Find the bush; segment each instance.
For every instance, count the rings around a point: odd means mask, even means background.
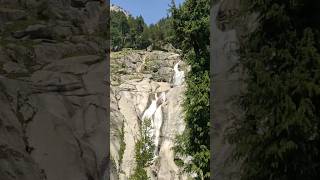
[[[136,142],[135,147],[136,168],[135,169],[133,175],[128,179],[133,180],[146,180],[150,179],[147,175],[147,173],[145,169],[146,167],[150,166],[153,159],[153,154],[155,147],[152,140],[149,136],[149,132],[151,129],[151,120],[149,119],[144,119],[141,125],[140,132],[140,139]]]

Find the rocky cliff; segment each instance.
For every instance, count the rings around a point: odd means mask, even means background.
[[[229,144],[226,138],[228,128],[230,124],[240,118],[243,114],[238,105],[237,98],[245,88],[245,84],[243,82],[245,75],[241,67],[239,60],[239,48],[241,44],[250,32],[252,32],[256,26],[256,22],[257,14],[253,14],[243,13],[246,5],[240,0],[212,0],[211,17],[211,42],[211,82],[213,90],[211,96],[211,107],[214,107],[210,117],[213,124],[213,128],[211,132],[211,151],[213,152],[213,156],[211,159],[212,176],[211,178],[219,180],[235,180],[239,179],[239,167],[241,166],[241,162],[232,161],[231,154],[232,154],[233,146]]]
[[[110,9],[110,11],[121,12],[122,12],[128,17],[132,15],[126,10],[121,7],[114,4],[111,4]]]
[[[106,55],[108,44],[106,39],[108,10],[103,1],[93,0],[0,0],[0,117],[0,180],[100,180],[107,175],[106,171],[108,155],[107,100],[106,66],[107,67]]]
[[[184,78],[184,74],[188,69],[186,65],[181,59],[180,55],[172,52],[154,51],[149,52],[141,50],[126,50],[117,52],[111,54],[111,118],[110,131],[112,170],[111,175],[111,179],[128,179],[134,172],[136,165],[136,154],[135,152],[137,140],[141,139],[142,123],[147,119],[151,119],[150,130],[147,135],[152,139],[152,143],[155,147],[151,164],[145,168],[150,178],[162,180],[166,179],[187,179],[187,175],[182,173],[182,169],[175,164],[174,159],[175,155],[172,149],[176,135],[181,134],[185,126],[183,118],[183,113],[181,105],[184,97],[185,85]]]

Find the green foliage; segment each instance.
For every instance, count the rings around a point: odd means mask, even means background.
[[[142,16],[134,17],[130,16],[128,17],[122,12],[117,12],[111,11],[111,34],[112,40],[111,40],[113,48],[117,47],[120,49],[125,48],[144,49],[148,47],[149,45],[153,44],[154,49],[160,49],[161,46],[166,43],[173,43],[173,35],[172,18],[169,16],[160,20],[157,24],[151,24],[150,26],[146,25]]]
[[[146,170],[142,168],[136,168],[134,174],[132,176],[131,175],[129,179],[132,180],[148,180],[150,179],[147,174]]]
[[[122,11],[116,12],[113,11],[109,14],[111,14],[111,38],[112,36],[111,43],[113,48],[117,47],[119,49],[131,47],[131,48],[140,49],[146,48],[150,43],[148,35],[147,30],[146,31],[147,26],[141,16],[136,17],[136,18],[131,16],[127,17]]]
[[[145,169],[143,169],[149,166],[150,166],[153,159],[153,154],[155,147],[151,138],[150,136],[149,138],[149,133],[151,129],[151,120],[149,119],[144,119],[141,125],[140,132],[140,139],[136,142],[135,147],[136,168],[133,174],[130,178],[130,180],[146,180],[150,179],[147,175],[147,173]]]
[[[121,49],[124,45],[129,31],[129,26],[128,21],[126,15],[122,12],[116,12],[112,11],[110,14],[111,17],[110,22],[111,43],[112,47],[121,47]]]
[[[209,74],[209,65],[210,59],[208,50],[209,42],[209,20],[210,0],[187,0],[178,9],[173,2],[171,9],[171,11],[173,18],[172,22],[174,31],[174,39],[182,50],[185,55],[185,59],[191,67],[191,71],[187,75],[186,81],[187,85],[185,100],[183,105],[185,113],[186,129],[183,135],[177,138],[175,149],[176,153],[193,157],[191,164],[185,164],[185,170],[188,172],[193,172],[198,174],[197,179],[210,179],[210,173],[209,163],[210,155],[210,143],[209,138],[210,118],[209,114],[210,110],[209,103],[209,96],[210,90],[209,85],[210,81]]]
[[[277,179],[281,180],[294,179],[319,179],[320,163],[319,149],[320,145],[320,100],[320,53],[318,13],[320,6],[319,1],[285,0],[281,1],[271,0],[258,1],[248,0],[251,5],[248,11],[260,11],[259,25],[256,31],[250,35],[240,49],[241,61],[248,75],[246,82],[248,90],[242,94],[239,102],[245,113],[244,118],[237,120],[231,127],[228,135],[230,143],[235,144],[235,150],[233,156],[234,160],[243,162],[241,169],[243,180],[260,179]]]
[[[174,4],[172,5],[171,12],[173,16],[173,20],[174,36],[175,40],[179,45],[178,47],[182,49],[185,55],[191,48],[195,53],[197,58],[200,57],[206,57],[208,53],[207,47],[209,46],[210,42],[210,37],[209,39],[210,32],[209,28],[210,8],[210,0],[201,0],[197,1],[193,0],[187,0],[180,8],[176,8]],[[209,59],[205,59],[204,63],[209,64]],[[209,66],[206,66],[206,69],[209,69]],[[199,61],[194,63],[200,63]]]
[[[149,34],[151,43],[153,44],[155,49],[160,49],[162,45],[167,44],[165,43],[170,43],[174,45],[176,43],[172,40],[174,40],[174,34],[173,25],[173,21],[172,17],[168,16],[168,17],[162,19],[156,24],[151,24],[148,30],[149,30]]]

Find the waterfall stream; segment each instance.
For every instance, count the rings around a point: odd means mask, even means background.
[[[159,152],[158,153],[160,139],[161,131],[161,127],[163,123],[163,117],[162,106],[163,104],[166,100],[166,93],[162,92],[158,98],[158,96],[156,92],[154,95],[154,99],[152,99],[151,103],[148,108],[144,112],[142,117],[142,121],[146,119],[150,119],[151,121],[151,129],[149,132],[149,136],[152,137],[155,146],[154,155],[157,156]],[[180,61],[174,65],[173,85],[175,86],[179,86],[183,84],[185,79],[184,71],[180,71],[179,69],[179,65],[181,61]]]
[[[153,100],[152,101],[150,105],[145,111],[142,117],[142,120],[147,119],[152,119],[152,117],[155,112],[157,108],[157,102],[158,98],[156,93],[155,95],[155,99]]]
[[[154,139],[155,149],[154,154],[157,155],[158,155],[158,151],[160,136],[160,132],[162,124],[163,119],[162,110],[162,105],[160,105],[157,109],[154,116],[154,131],[155,135]]]
[[[149,119],[151,120],[151,129],[149,133],[149,136],[153,138],[153,140],[155,147],[154,155],[156,156],[158,153],[158,149],[160,138],[160,133],[163,120],[162,108],[162,104],[166,101],[166,96],[165,92],[162,92],[159,98],[157,95],[157,93],[155,93],[155,99],[153,99],[149,107],[147,108],[142,117],[142,120]]]
[[[178,86],[183,84],[185,76],[184,73],[184,71],[180,71],[179,69],[179,65],[181,61],[178,62],[178,63],[174,65],[174,74],[173,81],[173,85]]]
[[[110,60],[113,68],[111,89],[110,96],[111,122],[110,139],[111,145],[110,150],[113,170],[112,171],[113,177],[120,180],[129,179],[144,169],[148,176],[151,180],[164,179],[186,179],[190,175],[182,171],[184,170],[175,163],[175,153],[173,148],[175,144],[175,137],[183,132],[185,127],[184,114],[182,105],[186,88],[185,83],[188,70],[187,64],[181,59],[181,55],[171,52],[134,50],[113,53]],[[145,167],[138,167],[145,161],[139,157],[146,157],[148,161]]]

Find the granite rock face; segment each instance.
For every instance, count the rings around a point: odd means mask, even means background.
[[[121,7],[114,4],[111,4],[110,9],[110,11],[121,12],[123,12],[127,17],[131,16],[130,12],[129,12]]]
[[[105,35],[107,31],[107,17],[108,11],[106,5],[96,0],[87,1],[65,0],[0,0],[0,111],[0,180],[101,180],[106,178],[108,174],[107,168],[108,150],[108,128],[107,124],[108,110],[107,78],[106,71],[107,67],[106,54],[108,46],[108,42]]]
[[[211,96],[212,98],[210,107],[214,107],[211,113],[211,120],[213,123],[213,128],[211,132],[211,145],[213,156],[211,159],[212,179],[217,180],[235,180],[239,179],[239,167],[241,167],[241,162],[230,161],[233,146],[229,144],[225,136],[227,127],[234,121],[241,117],[243,113],[235,100],[236,96],[240,95],[241,91],[245,91],[245,85],[243,82],[245,75],[239,63],[239,56],[238,51],[241,44],[250,32],[255,28],[257,15],[255,14],[250,14],[240,13],[244,8],[240,0],[214,0],[211,9],[211,82],[213,90]]]
[[[134,172],[136,164],[135,149],[135,144],[140,137],[141,125],[145,118],[143,117],[151,117],[154,130],[154,134],[149,136],[154,138],[156,148],[152,164],[145,169],[151,179],[167,180],[168,179],[186,179],[190,176],[182,172],[182,168],[178,167],[174,162],[175,156],[173,151],[174,141],[175,137],[183,132],[185,125],[183,118],[182,104],[184,97],[185,83],[175,85],[173,80],[175,75],[174,68],[176,64],[179,72],[187,71],[188,67],[181,59],[180,55],[172,52],[135,50],[126,50],[112,53],[111,54],[111,92],[110,96],[111,102],[111,113],[110,134],[111,150],[110,152],[112,165],[111,174],[111,179],[119,179],[123,180],[128,179]]]

